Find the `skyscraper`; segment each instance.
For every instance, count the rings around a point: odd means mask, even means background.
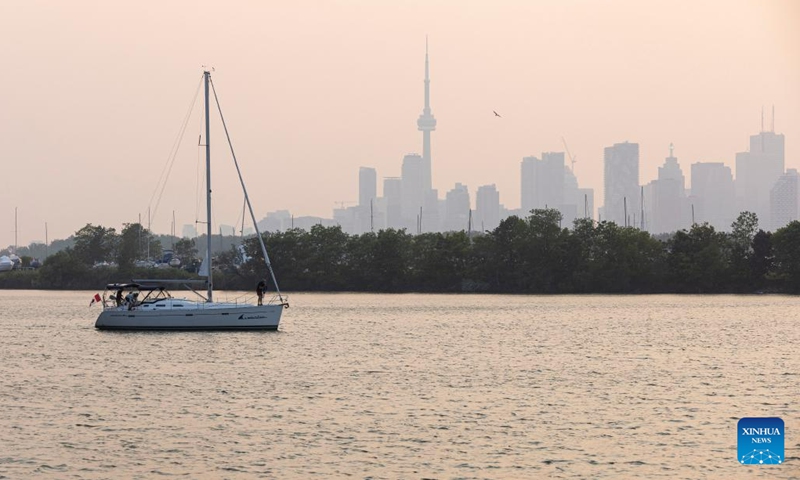
[[[793,221],[798,219],[798,203],[800,200],[798,189],[800,185],[800,176],[796,169],[788,169],[778,180],[772,188],[770,196],[770,203],[771,231],[775,231]]]
[[[493,230],[499,225],[500,219],[500,212],[499,193],[496,188],[495,184],[481,186],[477,189],[476,198],[476,210],[474,220],[473,230],[483,231],[486,230]]]
[[[648,230],[653,233],[662,233],[673,232],[688,227],[690,223],[686,209],[685,178],[676,158],[673,154],[673,147],[670,143],[670,156],[665,158],[665,162],[658,170],[658,179],[653,182],[652,201],[651,209],[652,213],[648,226]]]
[[[737,205],[739,211],[750,211],[756,213],[762,227],[767,228],[772,224],[769,218],[770,208],[770,192],[775,183],[784,172],[785,165],[784,154],[784,134],[775,134],[773,118],[773,131],[764,131],[762,114],[762,131],[757,135],[750,136],[749,151],[736,153],[736,187]]]
[[[377,177],[375,168],[365,167],[360,167],[359,172],[359,206],[368,208],[377,196]]]
[[[639,144],[625,142],[606,147],[604,151],[604,204],[601,219],[614,222],[621,226],[633,226],[633,214],[639,209],[640,203],[639,170]],[[626,211],[628,216],[626,220]]]
[[[182,226],[182,234],[183,238],[188,238],[192,239],[197,237],[197,231],[195,225],[189,224],[187,224]]]
[[[417,154],[406,154],[403,159],[401,174],[402,182],[402,216],[406,226],[410,232],[416,232],[418,224],[418,217],[425,201],[424,188],[424,159]]]
[[[575,219],[584,217],[584,210],[588,210],[585,206],[584,197],[579,194],[579,187],[577,178],[570,167],[564,166],[563,196],[562,204],[558,207],[562,217],[562,225],[567,226],[572,226]]]
[[[423,169],[423,181],[422,185],[424,193],[432,189],[431,158],[431,131],[435,130],[437,122],[431,111],[430,104],[430,90],[429,67],[427,37],[426,39],[425,69],[424,90],[424,109],[417,122],[418,130],[423,131],[423,153],[422,157],[423,161],[422,165]]]
[[[732,173],[730,168],[726,166],[721,162],[698,162],[691,165],[691,201],[694,205],[695,217],[695,223],[699,224],[707,222],[718,231],[729,231],[731,226],[737,215],[735,207],[735,193]]]
[[[561,209],[564,203],[565,169],[563,152],[544,152],[541,160],[533,156],[524,157],[521,166],[521,209],[526,216],[534,209],[542,209],[546,208]]]
[[[374,231],[375,223],[374,221],[375,217],[377,193],[377,176],[375,168],[365,167],[360,167],[359,172],[359,200],[358,205],[354,208],[355,212],[354,228],[352,232],[359,234],[371,231]]]
[[[404,228],[402,218],[402,179],[395,177],[388,177],[384,179],[383,190],[385,209],[386,228],[391,228],[395,229]]]
[[[445,208],[445,231],[465,231],[468,229],[470,210],[470,199],[467,187],[460,183],[456,183],[453,189],[446,193]]]
[[[520,178],[521,182],[520,189],[521,197],[520,204],[523,215],[527,216],[532,209],[537,208],[536,189],[537,166],[540,161],[536,156],[529,156],[523,157],[520,168]]]

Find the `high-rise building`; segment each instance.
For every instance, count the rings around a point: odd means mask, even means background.
[[[388,177],[384,179],[383,192],[383,196],[385,204],[385,210],[386,228],[390,228],[397,229],[404,228],[402,214],[402,179],[395,177]]]
[[[633,226],[633,215],[639,209],[640,203],[639,170],[639,144],[626,142],[607,147],[604,151],[604,203],[601,219],[614,222],[621,226]]]
[[[560,209],[564,204],[565,169],[563,152],[544,152],[541,160],[533,156],[524,157],[521,164],[521,207],[527,217],[531,209],[540,209],[549,208]]]
[[[580,191],[577,178],[570,167],[565,166],[563,175],[564,179],[563,186],[563,199],[562,203],[558,208],[562,216],[562,226],[569,227],[573,225],[575,218],[584,217],[585,204],[584,197],[579,194]]]
[[[420,230],[423,233],[434,232],[441,231],[441,215],[437,189],[432,189],[427,191],[424,201]]]
[[[446,231],[458,231],[467,230],[469,221],[470,209],[470,199],[467,187],[460,183],[456,183],[453,189],[447,192],[445,202],[445,219],[444,226]]]
[[[416,154],[407,154],[403,159],[401,174],[402,182],[402,216],[409,231],[416,233],[419,220],[417,218],[420,214],[425,201],[424,176],[424,158]]]
[[[685,178],[676,158],[673,154],[673,147],[670,143],[670,156],[665,158],[665,162],[658,170],[658,179],[653,182],[650,209],[651,213],[648,228],[651,233],[670,233],[689,226],[689,221],[686,206]]]
[[[496,188],[495,184],[481,186],[477,189],[476,196],[476,208],[473,225],[473,230],[485,231],[486,230],[493,230],[500,224],[500,210],[499,193]]]
[[[698,162],[691,165],[691,201],[694,206],[695,223],[699,224],[707,222],[718,231],[729,231],[737,215],[735,204],[735,190],[731,169],[720,162]]]
[[[349,207],[333,208],[333,222],[341,228],[343,232],[351,234],[354,233],[364,233],[359,230],[358,220],[359,220],[358,214],[359,210],[359,206]]]
[[[553,208],[561,210],[565,202],[564,194],[565,178],[565,152],[543,152],[540,167],[541,175],[538,182],[539,192],[538,198],[539,204],[539,208]]]
[[[372,202],[377,198],[377,176],[375,168],[365,167],[360,167],[359,172],[359,206],[364,207],[369,207]]]
[[[772,188],[770,198],[770,205],[771,231],[775,231],[793,221],[798,220],[798,205],[800,198],[798,191],[800,184],[800,176],[796,169],[788,169],[778,180]]]
[[[520,209],[526,216],[532,209],[536,208],[537,203],[536,192],[537,167],[540,161],[536,156],[530,156],[522,158],[520,176],[521,183],[520,194],[521,192]]]
[[[197,237],[197,230],[195,226],[196,225],[189,224],[185,224],[182,228],[182,237],[192,239]]]
[[[288,210],[281,210],[267,213],[266,217],[259,221],[258,224],[260,231],[265,232],[270,232],[285,231],[293,228],[292,215]]]
[[[769,218],[770,208],[770,192],[775,183],[784,172],[785,164],[785,140],[783,134],[775,134],[773,117],[773,131],[764,131],[762,114],[762,131],[757,135],[750,136],[749,151],[736,153],[736,187],[737,205],[739,211],[750,211],[757,214],[760,225],[768,228],[771,223]]]
[[[361,234],[374,230],[375,223],[374,223],[377,193],[377,174],[375,168],[365,167],[360,167],[359,172],[359,200],[358,205],[354,207],[352,224],[354,229],[349,233]],[[344,229],[345,222],[340,222]]]
[[[435,130],[437,122],[431,111],[430,104],[430,85],[427,37],[426,40],[425,68],[424,91],[424,106],[423,111],[417,122],[418,128],[423,134],[423,145],[422,166],[423,174],[422,183],[423,191],[426,192],[432,188],[431,147],[431,131]]]

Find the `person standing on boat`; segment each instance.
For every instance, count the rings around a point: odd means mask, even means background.
[[[114,298],[115,298],[115,302],[117,307],[121,307],[123,300],[122,294],[123,290],[122,289],[118,289]]]
[[[257,285],[256,291],[258,298],[258,304],[260,307],[263,303],[263,297],[266,290],[266,284],[265,280],[262,279]]]

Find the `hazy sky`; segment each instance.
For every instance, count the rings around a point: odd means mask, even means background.
[[[43,239],[46,221],[50,240],[67,237],[88,222],[118,229],[145,214],[202,74],[201,64],[215,66],[215,82],[258,218],[275,209],[289,209],[296,215],[330,216],[336,201],[357,201],[358,166],[374,166],[380,178],[399,175],[403,154],[422,151],[416,120],[422,109],[425,34],[430,42],[432,110],[439,123],[432,137],[433,184],[442,197],[457,181],[468,184],[472,196],[480,184],[495,183],[507,208],[519,208],[519,172],[522,156],[562,150],[562,135],[577,158],[576,170],[581,186],[595,187],[595,206],[602,205],[603,147],[626,140],[640,143],[642,183],[654,179],[671,143],[687,178],[692,162],[721,160],[733,168],[735,152],[747,150],[749,135],[759,132],[763,104],[769,130],[773,103],[776,109],[776,131],[786,135],[786,168],[800,166],[800,1],[569,1],[362,0],[261,2],[159,1],[116,2],[0,0],[0,248],[14,243],[14,206],[19,208],[19,244]],[[178,227],[204,215],[197,188],[200,118],[195,110],[151,226],[155,232],[169,233],[174,209]],[[213,131],[215,222],[234,225],[241,217],[242,199],[220,129]]]

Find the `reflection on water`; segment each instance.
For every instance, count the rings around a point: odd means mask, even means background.
[[[151,478],[156,475],[179,475],[191,478],[328,478],[345,476],[383,478],[797,478],[800,474],[800,415],[799,298],[779,296],[513,296],[294,294],[279,332],[195,333],[120,333],[95,331],[93,324],[99,309],[87,307],[94,292],[0,292],[0,478]],[[786,463],[778,466],[743,466],[736,463],[736,421],[742,416],[780,416],[786,422]]]

